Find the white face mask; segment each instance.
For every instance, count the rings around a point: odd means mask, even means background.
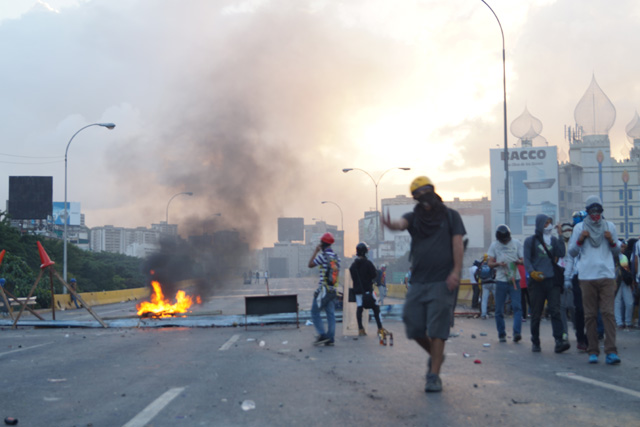
[[[551,233],[553,229],[553,225],[552,224],[548,224],[544,229],[545,230],[543,230],[545,234],[549,234]]]

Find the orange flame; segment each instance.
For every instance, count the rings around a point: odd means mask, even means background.
[[[177,313],[186,313],[193,303],[193,299],[184,292],[185,291],[179,290],[176,294],[176,303],[172,304],[164,296],[159,282],[155,281],[151,282],[155,292],[151,296],[151,302],[142,302],[135,306],[138,310],[137,314],[140,316],[149,313],[157,317],[169,317]]]

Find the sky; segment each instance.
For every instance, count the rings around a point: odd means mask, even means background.
[[[277,238],[276,220],[281,216],[321,219],[340,226],[340,209],[324,200],[336,203],[343,212],[347,255],[355,251],[358,219],[375,207],[375,180],[379,199],[409,194],[409,182],[418,175],[429,175],[443,199],[476,199],[490,195],[489,148],[503,147],[503,101],[502,40],[497,20],[480,0],[352,0],[348,1],[294,0],[189,0],[0,0],[0,201],[8,198],[8,176],[53,176],[53,200],[64,201],[64,158],[67,142],[81,128],[91,123],[114,122],[115,130],[92,126],[76,135],[68,151],[68,200],[81,203],[88,227],[107,225],[144,228],[164,220],[168,202],[175,193],[190,191],[195,195],[175,197],[170,205],[170,219],[184,235],[209,227],[239,229],[254,248],[273,245]],[[613,157],[624,158],[630,145],[624,129],[640,106],[639,37],[640,3],[632,0],[607,1],[601,0],[494,0],[488,2],[500,19],[505,37],[508,126],[526,109],[543,123],[542,137],[533,143],[558,146],[559,158],[566,161],[568,146],[563,127],[574,125],[574,109],[594,77],[615,106],[618,115],[610,134]],[[344,174],[342,168],[360,168],[371,175],[356,171]],[[518,138],[508,133],[509,147],[519,143]],[[410,166],[410,171],[388,169]]]

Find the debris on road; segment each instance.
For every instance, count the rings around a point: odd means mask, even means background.
[[[241,407],[244,411],[247,411],[255,409],[256,406],[254,401],[250,400],[246,400],[242,402]]]

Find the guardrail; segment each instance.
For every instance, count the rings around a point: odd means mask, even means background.
[[[33,296],[29,298],[23,297],[16,297],[17,301],[11,297],[10,301],[10,305],[13,306],[18,306],[27,301],[27,305],[34,305],[38,302],[36,301],[37,297]],[[0,302],[0,307],[5,307],[5,303],[1,301]]]

